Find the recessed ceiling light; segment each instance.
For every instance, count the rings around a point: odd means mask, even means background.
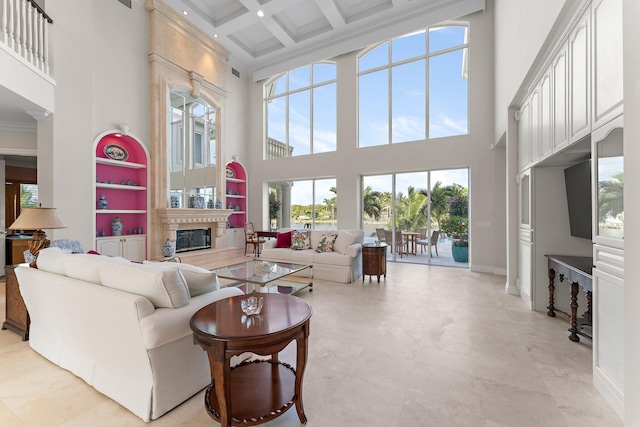
[[[257,15],[260,17],[264,17],[264,12],[262,10],[258,10]]]
[[[215,38],[218,38],[218,34],[213,34],[214,39]]]
[[[187,10],[183,10],[182,13],[183,15],[187,16],[188,15],[188,11]]]
[[[115,133],[114,135],[117,137],[122,137],[122,134],[120,133]]]

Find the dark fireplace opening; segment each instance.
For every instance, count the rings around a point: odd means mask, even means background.
[[[183,252],[195,250],[207,249],[211,248],[211,228],[197,228],[193,229],[177,230],[176,248],[176,252]]]

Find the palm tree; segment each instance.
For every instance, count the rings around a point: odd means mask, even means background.
[[[608,216],[610,216],[614,218],[623,212],[623,182],[624,176],[623,172],[614,173],[611,180],[599,182],[599,195],[598,199],[599,205],[599,216],[602,220]]]
[[[378,221],[380,218],[382,210],[382,193],[378,191],[373,191],[371,187],[367,186],[364,191],[363,198],[363,206],[364,214]]]

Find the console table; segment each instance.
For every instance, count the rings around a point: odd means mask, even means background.
[[[593,261],[592,257],[573,256],[561,255],[545,255],[548,259],[549,297],[548,316],[555,317],[554,297],[556,273],[558,274],[560,282],[566,281],[570,282],[571,300],[570,308],[571,307],[569,335],[570,340],[576,342],[580,342],[580,334],[591,341],[592,335],[582,330],[583,326],[592,326],[592,275]],[[586,293],[587,305],[587,309],[581,318],[576,317],[578,308],[577,297],[580,285]]]
[[[273,420],[295,405],[300,423],[307,423],[302,400],[302,384],[307,358],[309,328],[312,311],[310,305],[302,299],[290,295],[272,294],[258,294],[265,299],[261,314],[248,316],[241,310],[241,300],[247,296],[237,296],[214,302],[195,313],[190,323],[194,336],[194,343],[201,346],[207,353],[211,369],[212,384],[205,391],[205,406],[209,415],[224,427],[235,425],[257,425]],[[292,340],[296,340],[297,355],[295,368],[278,360],[278,355]],[[245,361],[234,367],[230,366],[231,357],[248,352],[271,357],[267,360]]]

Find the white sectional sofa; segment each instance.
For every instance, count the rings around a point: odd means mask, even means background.
[[[42,250],[37,260],[38,269],[20,266],[15,271],[23,298],[30,315],[30,346],[50,361],[71,372],[145,421],[156,419],[200,391],[210,383],[209,365],[206,353],[193,343],[190,319],[197,310],[217,300],[243,294],[236,288],[219,289],[216,274],[197,267],[174,263],[150,265],[137,264],[121,259],[89,254],[66,254],[56,247]]]
[[[362,262],[361,247],[364,237],[364,231],[360,229],[349,229],[345,230],[310,230],[310,248],[301,250],[288,248],[276,248],[277,239],[267,240],[261,252],[261,258],[270,261],[309,264],[313,265],[312,270],[304,270],[298,274],[311,276],[315,279],[326,280],[347,283],[351,283],[362,275]],[[337,235],[334,245],[333,251],[325,252],[316,252],[322,237],[330,234]],[[286,229],[281,232],[292,231]]]

